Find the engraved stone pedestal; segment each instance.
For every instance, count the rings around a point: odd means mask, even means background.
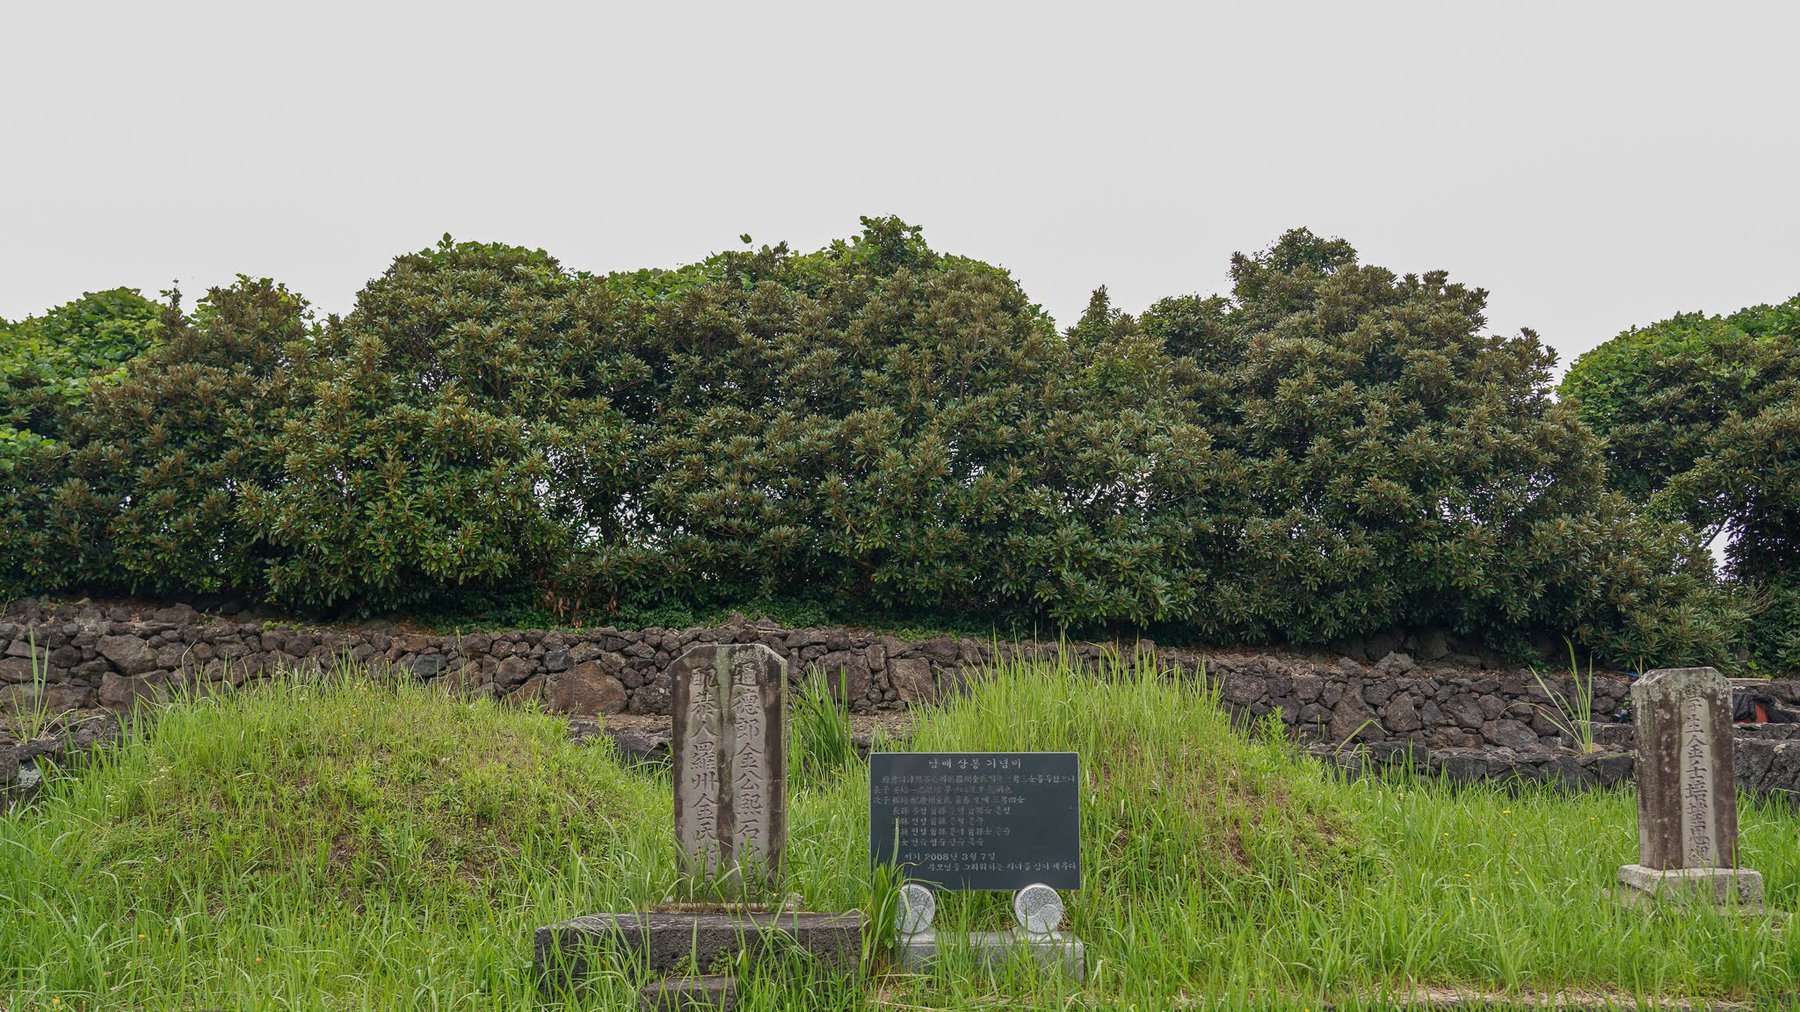
[[[547,990],[575,987],[597,968],[596,961],[609,954],[622,965],[646,968],[656,975],[688,970],[706,974],[745,953],[753,960],[776,958],[797,949],[832,971],[853,972],[861,959],[862,914],[720,912],[704,913],[598,914],[539,928],[534,937],[534,955],[541,985]]]
[[[1013,909],[1020,928],[1006,932],[948,933],[941,937],[931,928],[937,905],[929,890],[913,882],[902,887],[896,922],[898,940],[896,958],[901,968],[911,972],[925,972],[947,952],[966,947],[977,964],[990,971],[1002,969],[1022,952],[1028,954],[1042,972],[1066,974],[1078,983],[1085,977],[1084,949],[1079,939],[1054,930],[1062,922],[1064,907],[1056,890],[1041,884],[1031,884],[1015,892]]]
[[[1640,863],[1622,867],[1618,879],[1624,897],[1631,903],[1693,901],[1752,908],[1762,900],[1762,878],[1757,872],[1737,867],[1737,823],[1730,684],[1712,667],[1653,670],[1632,686],[1637,752]]]
[[[1620,868],[1619,880],[1629,901],[1655,900],[1685,902],[1704,902],[1722,906],[1760,907],[1763,896],[1763,879],[1759,872],[1750,869],[1728,868],[1700,868],[1654,869],[1634,864]]]
[[[1078,983],[1084,979],[1085,962],[1083,945],[1078,938],[1058,932],[1035,934],[1016,929],[1003,932],[978,932],[950,934],[940,937],[934,930],[901,937],[897,943],[896,960],[900,967],[908,972],[926,972],[946,955],[966,946],[977,964],[991,971],[1004,968],[1019,952],[1027,953],[1044,972],[1065,974]]]

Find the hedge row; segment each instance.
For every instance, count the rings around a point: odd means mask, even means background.
[[[522,594],[592,621],[624,607],[777,599],[813,602],[840,614],[947,615],[1227,640],[1313,642],[1380,629],[1434,626],[1506,646],[1540,633],[1567,634],[1612,658],[1721,660],[1746,619],[1687,523],[1641,516],[1608,487],[1603,443],[1549,387],[1552,356],[1533,337],[1484,334],[1484,295],[1435,273],[1405,276],[1358,262],[1351,246],[1295,230],[1261,253],[1234,257],[1229,295],[1167,298],[1136,318],[1112,310],[1101,289],[1078,324],[1061,334],[1003,269],[930,249],[913,226],[870,218],[859,236],[807,254],[776,246],[724,253],[690,267],[601,276],[569,271],[541,251],[453,241],[398,258],[342,318],[316,319],[304,301],[275,282],[249,279],[210,292],[191,313],[163,308],[150,349],[71,396],[45,397],[44,371],[15,370],[0,393],[16,438],[2,444],[11,479],[0,503],[0,588],[16,593],[232,594],[305,612],[421,610],[477,595]]]

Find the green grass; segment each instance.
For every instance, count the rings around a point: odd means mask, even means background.
[[[534,1007],[529,931],[569,915],[653,904],[678,888],[666,777],[619,766],[608,745],[571,745],[558,719],[413,687],[342,677],[329,684],[264,686],[223,698],[180,702],[136,728],[124,746],[75,775],[53,780],[40,803],[0,818],[0,1008],[513,1009]],[[1382,995],[1437,984],[1517,996],[1562,989],[1743,999],[1760,1008],[1792,1008],[1800,981],[1800,930],[1698,910],[1637,913],[1604,895],[1619,865],[1636,858],[1635,805],[1628,791],[1569,796],[1543,790],[1453,789],[1402,777],[1349,782],[1298,756],[1269,728],[1238,734],[1202,689],[1122,667],[1106,682],[1043,664],[1002,667],[967,699],[921,714],[916,749],[1075,749],[1084,756],[1084,890],[1068,895],[1071,925],[1089,946],[1089,981],[1080,988],[1019,973],[992,978],[953,964],[931,977],[902,977],[877,964],[854,982],[812,980],[801,966],[750,974],[744,1009],[1166,1009],[1191,1001],[1213,1008],[1393,1007]],[[867,868],[866,767],[856,761],[809,766],[792,794],[791,883],[815,909],[876,908],[883,899]],[[1742,810],[1744,862],[1764,873],[1773,910],[1800,906],[1800,818],[1786,809],[1750,803]],[[939,924],[1003,927],[1004,896],[946,896]],[[617,974],[567,1008],[632,1008],[633,981]]]

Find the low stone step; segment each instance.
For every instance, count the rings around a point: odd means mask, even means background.
[[[536,929],[533,952],[540,984],[547,989],[575,986],[589,975],[591,962],[606,949],[627,965],[647,968],[657,974],[694,968],[704,973],[744,952],[754,961],[798,950],[811,956],[828,970],[850,973],[861,963],[863,922],[862,913],[789,912],[661,912],[591,915]]]
[[[730,975],[712,975],[672,977],[657,981],[643,988],[640,994],[639,1007],[642,1012],[693,1012],[699,1010],[730,1012],[736,1008],[736,978]]]

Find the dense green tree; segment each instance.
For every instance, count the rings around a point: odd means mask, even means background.
[[[80,299],[13,324],[0,319],[0,474],[5,472],[25,446],[59,436],[59,419],[66,408],[82,401],[91,385],[117,381],[125,364],[145,352],[158,338],[162,307],[131,288],[85,293]]]
[[[1711,441],[1729,417],[1748,418],[1764,408],[1792,400],[1792,383],[1800,371],[1800,296],[1780,305],[1755,307],[1724,317],[1686,313],[1647,327],[1633,328],[1580,356],[1562,382],[1562,395],[1577,402],[1583,420],[1606,438],[1612,485],[1641,503],[1711,452]],[[1702,520],[1715,528],[1726,521],[1720,516]]]
[[[128,362],[117,381],[91,386],[83,402],[70,404],[58,419],[65,443],[36,452],[16,483],[10,508],[22,519],[21,529],[0,533],[14,553],[14,580],[39,590],[75,588],[105,592],[172,594],[229,590],[260,596],[265,589],[255,535],[236,514],[245,487],[270,479],[275,427],[293,388],[277,378],[291,346],[304,342],[309,332],[305,302],[271,281],[242,278],[231,287],[211,290],[189,320],[175,304],[163,309],[157,346]]]
[[[272,553],[266,574],[272,596],[291,607],[406,607],[464,590],[515,584],[553,591],[576,544],[617,545],[622,539],[622,495],[634,461],[629,428],[611,405],[610,394],[642,380],[645,368],[624,352],[610,292],[603,286],[567,272],[543,252],[478,243],[452,243],[447,235],[438,247],[402,257],[359,294],[354,313],[327,323],[311,353],[290,363],[288,383],[298,395],[282,426],[277,479],[246,487],[242,517]]]
[[[1764,609],[1751,632],[1751,650],[1761,664],[1780,668],[1800,664],[1800,635],[1794,630],[1800,600],[1800,302],[1800,295],[1780,305],[1753,307],[1725,317],[1683,314],[1650,326],[1631,329],[1579,358],[1564,381],[1563,391],[1607,442],[1613,484],[1653,513],[1687,519],[1711,536],[1724,532],[1730,573]]]
[[[66,585],[80,573],[86,538],[78,537],[52,549],[51,517],[66,517],[79,489],[65,490],[58,508],[58,491],[67,475],[67,447],[62,441],[65,419],[81,408],[92,388],[118,382],[125,365],[157,342],[163,307],[128,288],[91,293],[39,316],[12,323],[0,320],[0,593]]]
[[[797,596],[850,607],[1034,617],[1071,623],[1155,621],[1188,613],[1201,569],[1217,560],[1166,508],[1200,509],[1218,484],[1204,433],[1175,415],[1163,393],[1165,358],[1147,341],[1084,344],[1063,339],[1004,271],[931,251],[913,227],[892,219],[866,219],[860,237],[800,256],[781,246],[721,255],[671,283],[650,286],[658,293],[642,355],[655,369],[657,398],[644,503],[675,593],[718,597]]]
[[[1716,656],[1731,616],[1714,594],[1694,539],[1676,531],[1650,530],[1604,492],[1602,445],[1572,411],[1549,396],[1552,357],[1530,332],[1505,338],[1484,333],[1485,292],[1449,282],[1444,272],[1402,276],[1358,262],[1350,245],[1296,229],[1263,253],[1234,257],[1230,300],[1166,299],[1146,313],[1144,327],[1184,354],[1203,376],[1189,399],[1194,417],[1251,468],[1250,512],[1234,550],[1239,574],[1230,599],[1255,633],[1308,642],[1394,626],[1437,625],[1502,641],[1536,630],[1570,631],[1615,657],[1632,648],[1670,658]],[[1679,623],[1655,618],[1681,608],[1698,609]]]

